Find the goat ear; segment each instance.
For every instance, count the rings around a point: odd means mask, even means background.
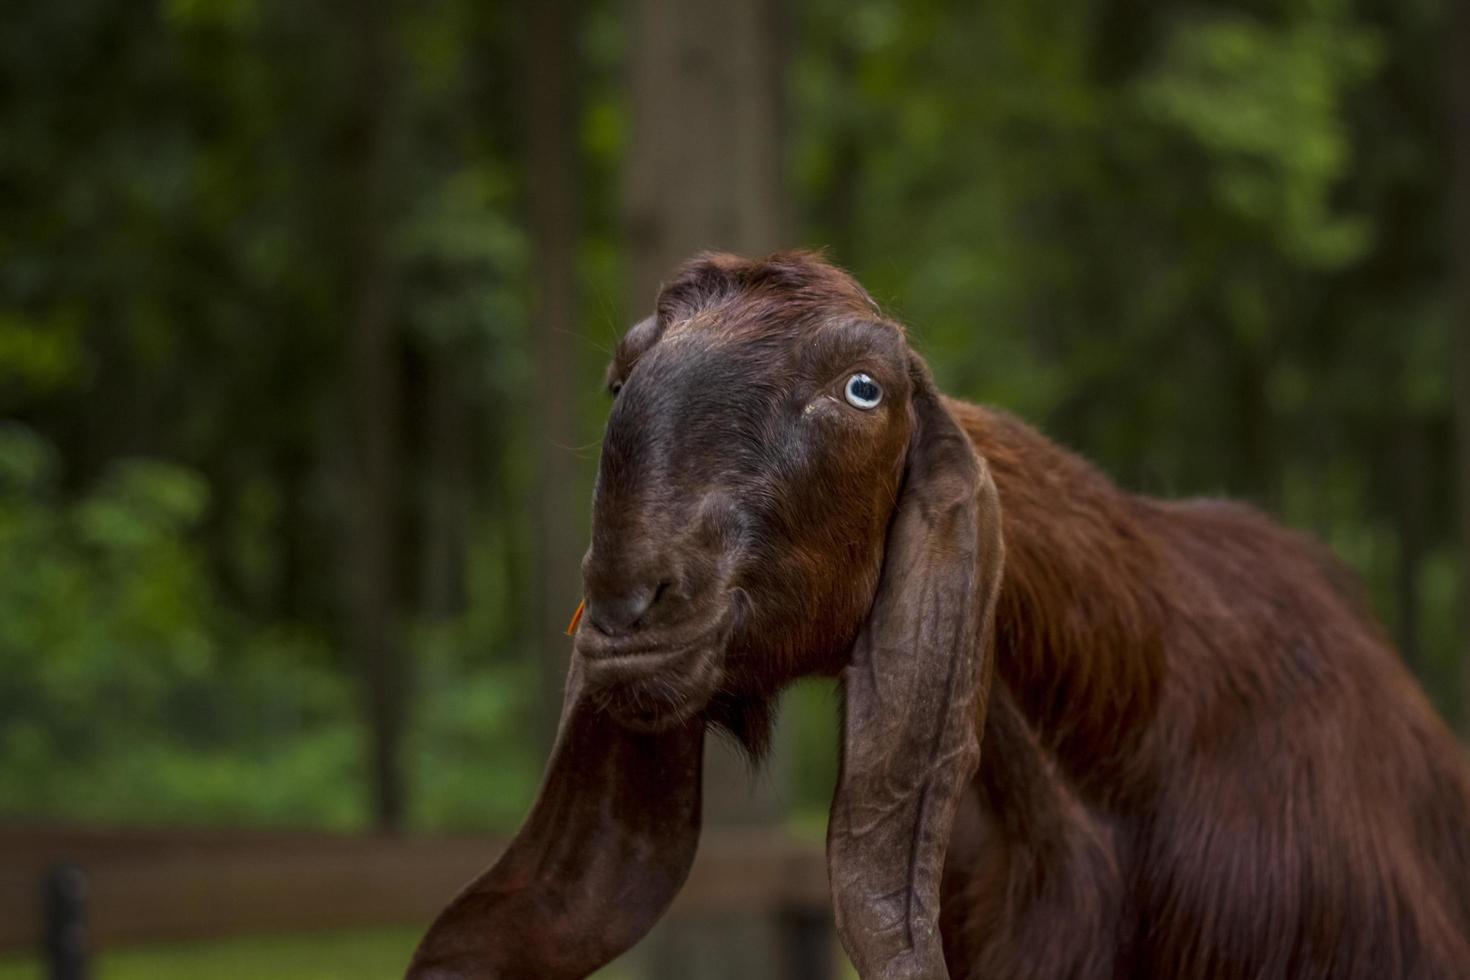
[[[697,719],[680,728],[648,735],[625,729],[601,712],[585,691],[579,663],[574,659],[556,742],[540,794],[523,827],[498,862],[466,887],[439,916],[419,945],[408,970],[407,980],[581,980],[632,946],[663,913],[687,877],[699,837],[703,722]]]
[[[838,932],[862,980],[948,977],[938,934],[940,878],[955,808],[978,763],[980,730],[991,673],[989,636],[1002,565],[999,506],[994,484],[963,430],[944,406],[923,364],[913,359],[913,428],[901,492],[889,524],[884,562],[875,599],[843,675],[844,707],[841,768],[828,830],[828,861]]]

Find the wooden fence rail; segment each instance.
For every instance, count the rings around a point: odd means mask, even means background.
[[[0,825],[0,950],[40,947],[46,934],[44,886],[50,868],[73,865],[85,874],[88,935],[95,946],[155,941],[427,923],[444,902],[499,853],[501,842],[486,837],[420,838],[291,833],[181,830],[126,830],[68,827]],[[792,925],[791,943],[811,953],[814,943],[830,943],[828,886],[821,845],[766,831],[709,831],[687,882],[670,914],[681,917],[768,914]]]

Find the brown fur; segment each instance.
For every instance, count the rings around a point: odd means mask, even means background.
[[[1340,590],[1348,576],[1313,542],[1238,504],[1219,501],[1163,502],[1123,494],[1092,467],[1003,413],[951,402],[950,407],[990,465],[1001,498],[1007,563],[995,625],[998,692],[992,699],[970,825],[957,831],[968,860],[950,862],[944,895],[946,951],[955,977],[1393,978],[1470,978],[1470,793],[1459,748],[1355,597]]]

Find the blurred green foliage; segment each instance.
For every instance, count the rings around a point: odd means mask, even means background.
[[[9,807],[81,818],[219,818],[232,813],[248,793],[246,819],[315,820],[350,826],[361,819],[348,788],[357,774],[352,732],[335,723],[343,715],[343,692],[310,637],[279,627],[247,625],[214,600],[200,551],[191,539],[207,506],[207,487],[195,472],[168,463],[120,459],[85,493],[71,500],[56,491],[54,451],[31,432],[13,424],[0,431],[0,701],[0,770]]]
[[[540,753],[534,739],[526,513],[535,491],[529,247],[517,8],[458,0],[383,9],[389,62],[382,90],[364,91],[354,58],[355,5],[250,0],[22,4],[0,37],[0,577],[0,815],[358,826],[366,821],[361,700],[344,656],[338,526],[353,497],[341,469],[355,232],[366,218],[350,170],[362,153],[364,111],[384,121],[382,231],[404,395],[402,637],[413,666],[410,819],[415,827],[511,827],[534,789]],[[1356,566],[1433,696],[1453,713],[1462,558],[1453,547],[1440,103],[1442,5],[1426,0],[995,0],[803,0],[789,15],[788,154],[800,243],[826,247],[909,325],[950,392],[1011,408],[1098,461],[1128,487],[1165,494],[1226,493],[1252,499],[1327,539]],[[615,334],[653,299],[623,296],[618,199],[627,134],[625,9],[598,0],[578,14],[583,303],[580,473],[588,488],[601,416],[597,375]],[[830,777],[830,697],[816,686],[796,697],[793,803],[818,815]]]

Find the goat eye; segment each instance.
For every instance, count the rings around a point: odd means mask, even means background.
[[[609,386],[609,392],[612,397],[616,398],[622,389],[624,383],[620,380],[615,380]]]
[[[882,401],[882,389],[867,373],[856,373],[849,378],[845,387],[845,397],[848,403],[859,409],[868,410],[875,408]]]

